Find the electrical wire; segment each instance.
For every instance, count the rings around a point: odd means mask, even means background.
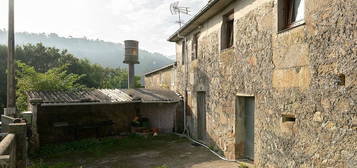
[[[188,136],[184,134],[175,133],[176,135],[184,137],[195,143],[200,145],[206,148],[215,155],[219,158],[225,161],[233,162],[237,162],[240,163],[239,161],[235,160],[231,160],[224,157],[219,154],[210,148],[206,145]]]

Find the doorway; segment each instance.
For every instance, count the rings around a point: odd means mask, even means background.
[[[240,158],[246,158],[244,159],[254,160],[254,139],[255,107],[255,97],[238,96],[236,100],[236,130],[237,128],[236,135],[236,142],[237,144],[241,144],[243,145],[239,147],[237,156],[240,156]]]
[[[197,133],[198,139],[203,141],[206,137],[206,93],[204,92],[197,92],[197,117],[198,115],[197,124]]]

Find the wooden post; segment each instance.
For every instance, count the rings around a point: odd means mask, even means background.
[[[8,38],[8,48],[7,69],[7,107],[5,110],[5,115],[12,116],[14,116],[16,111],[16,93],[15,72],[15,49],[14,20],[14,0],[9,0],[9,17]]]

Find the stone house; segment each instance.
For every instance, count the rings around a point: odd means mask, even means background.
[[[190,135],[221,152],[229,159],[249,159],[258,167],[357,167],[357,108],[356,104],[357,96],[357,28],[357,0],[212,0],[190,20],[169,38],[170,42],[176,42],[177,74],[175,84],[176,90],[183,96],[187,105],[185,110],[187,131]]]
[[[174,92],[166,90],[140,89],[96,89],[85,91],[33,91],[28,93],[29,105],[32,112],[32,123],[31,127],[32,135],[30,139],[32,145],[36,148],[41,145],[75,140],[87,138],[92,138],[108,136],[131,132],[131,123],[136,116],[140,116],[149,120],[149,126],[152,128],[157,128],[163,133],[170,133],[177,129],[176,117],[177,105],[181,98]]]
[[[156,89],[165,89],[175,91],[176,89],[175,85],[176,77],[176,62],[174,63],[161,68],[155,70],[145,74],[144,77],[145,88]]]

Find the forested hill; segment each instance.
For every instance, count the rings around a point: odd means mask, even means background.
[[[16,44],[21,45],[31,43],[31,44],[42,43],[46,46],[51,47],[55,47],[61,49],[66,49],[75,56],[79,58],[85,58],[93,63],[97,63],[106,67],[119,68],[126,68],[127,66],[123,64],[124,54],[124,48],[123,44],[117,43],[106,42],[101,40],[91,40],[84,38],[70,38],[60,37],[56,34],[46,34],[24,33],[16,33]],[[136,66],[136,75],[142,75],[153,70],[166,65],[175,62],[164,55],[157,53],[153,53],[143,50],[139,51],[140,64]],[[4,30],[0,30],[0,44],[7,44],[7,34]]]

